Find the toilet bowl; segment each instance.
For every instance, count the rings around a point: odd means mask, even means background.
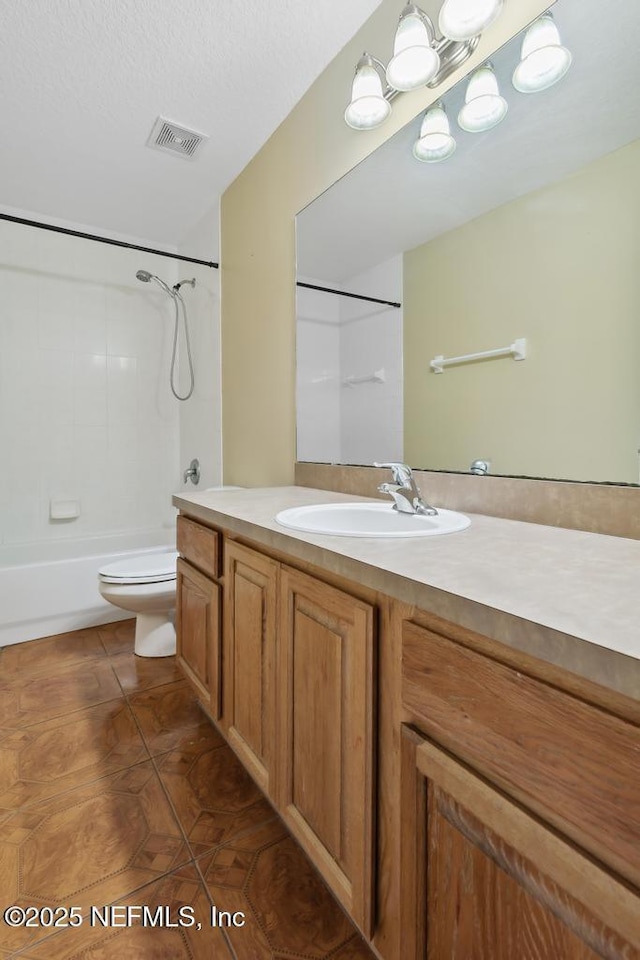
[[[135,642],[134,651],[136,655],[144,657],[161,657],[176,654],[176,640],[174,616],[176,600],[176,562],[178,554],[175,550],[131,556],[100,568],[98,572],[99,590],[104,599],[119,607],[136,615]]]

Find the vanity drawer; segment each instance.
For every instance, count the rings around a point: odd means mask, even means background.
[[[191,564],[213,579],[217,579],[221,576],[222,553],[222,537],[216,530],[182,516],[178,516],[177,523],[177,549]]]
[[[636,885],[640,886],[640,728],[569,694],[409,621],[403,627],[402,704],[412,723],[532,811]]]

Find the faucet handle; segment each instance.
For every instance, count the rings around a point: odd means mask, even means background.
[[[372,466],[380,468],[389,468],[392,472],[394,482],[400,484],[404,485],[410,482],[412,475],[412,470],[407,464],[399,462],[387,462],[389,463],[374,462]]]

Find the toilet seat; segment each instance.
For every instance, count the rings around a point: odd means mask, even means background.
[[[176,579],[176,563],[178,555],[177,551],[166,551],[155,553],[150,553],[124,559],[98,569],[99,578],[102,582],[116,584],[151,584],[171,581]]]

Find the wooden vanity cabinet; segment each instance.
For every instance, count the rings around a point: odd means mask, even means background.
[[[637,897],[621,882],[513,801],[431,742],[405,726],[402,751],[402,846],[401,857],[402,895],[401,954],[403,960],[557,960],[596,960],[599,956],[619,960],[640,957],[640,935]]]
[[[374,713],[375,657],[374,610],[371,605],[295,569],[283,565],[280,575],[280,605],[278,643],[279,711],[279,773],[278,806],[287,825],[318,868],[331,889],[367,936],[373,934],[374,818]]]
[[[276,624],[278,563],[254,549],[232,541],[226,541],[225,550],[224,636],[223,662],[224,666],[223,694],[224,702],[222,725],[229,742],[266,795],[275,800],[274,769],[276,754]]]
[[[218,575],[220,547],[220,538],[218,532],[180,516],[177,527],[177,547],[182,555],[177,562],[176,597],[176,615],[177,661],[203,703],[214,719],[220,718],[221,703],[220,668],[221,644],[221,586],[215,579]]]
[[[207,576],[190,562],[192,557],[202,566],[210,555],[198,524],[181,517],[179,547],[187,559],[179,559],[178,657],[183,670],[203,699],[210,693],[211,715],[250,774],[275,806],[334,893],[365,934],[372,936],[374,919],[375,704],[376,662],[375,612],[373,605],[229,537],[224,538],[222,646],[216,629],[220,585],[213,578],[213,566]]]
[[[285,555],[269,553],[181,516],[178,529],[178,656],[181,666],[238,756],[273,804],[343,906],[385,960],[640,960],[640,739],[637,704],[539,660],[302,562],[294,569]]]
[[[557,687],[409,621],[403,628],[403,706],[412,726],[403,726],[401,758],[401,958],[408,960],[507,960],[513,957],[567,960],[640,958],[640,900],[637,887],[640,871],[640,739],[637,726]]]

